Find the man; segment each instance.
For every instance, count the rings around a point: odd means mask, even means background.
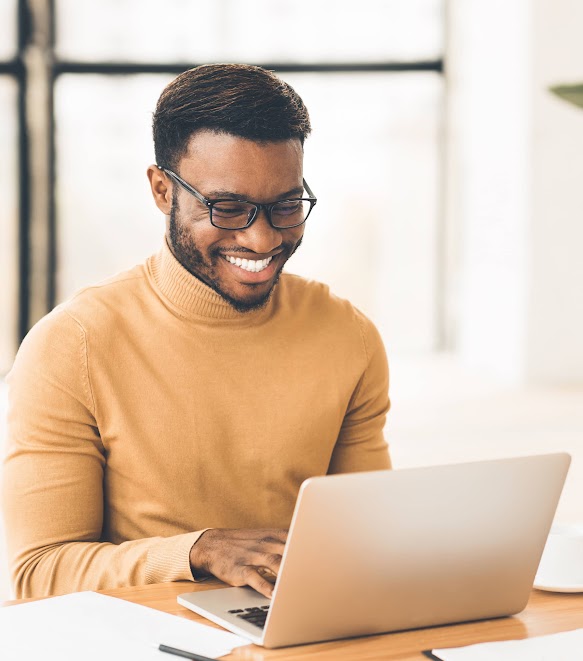
[[[389,406],[387,361],[375,326],[347,302],[334,297],[326,286],[281,272],[286,261],[300,245],[306,221],[316,201],[303,177],[303,143],[310,130],[308,112],[295,90],[266,70],[244,65],[208,65],[184,72],[162,92],[153,118],[156,164],[147,169],[155,204],[166,216],[166,240],[160,252],[138,267],[82,291],[41,320],[24,340],[10,375],[9,446],[4,475],[4,511],[14,587],[18,598],[83,590],[215,576],[233,585],[249,585],[269,597],[279,566],[298,490],[303,480],[313,475],[389,468],[389,458],[382,431]]]

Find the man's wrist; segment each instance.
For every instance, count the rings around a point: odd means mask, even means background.
[[[189,553],[189,561],[191,573],[195,581],[202,581],[207,579],[212,576],[208,568],[208,563],[205,556],[204,549],[204,543],[200,543],[201,539],[210,529],[205,529],[199,536],[192,546]]]

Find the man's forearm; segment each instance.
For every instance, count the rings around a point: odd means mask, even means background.
[[[178,580],[192,580],[189,561],[189,552],[201,531],[166,538],[156,537],[130,541],[117,545],[101,542],[69,542],[38,547],[31,545],[26,548],[11,549],[13,585],[18,598],[47,596],[85,590],[94,590]]]

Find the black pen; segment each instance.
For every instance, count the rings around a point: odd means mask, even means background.
[[[167,646],[161,643],[158,648],[160,651],[196,661],[216,661],[209,657]]]

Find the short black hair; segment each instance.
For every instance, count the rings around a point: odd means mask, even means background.
[[[302,100],[292,87],[270,71],[260,67],[243,64],[213,64],[200,66],[183,72],[164,89],[158,101],[153,118],[153,132],[156,162],[162,166],[174,169],[186,151],[190,137],[198,131],[205,130],[229,134],[259,142],[279,141],[297,138],[303,144],[311,129],[308,111]]]

